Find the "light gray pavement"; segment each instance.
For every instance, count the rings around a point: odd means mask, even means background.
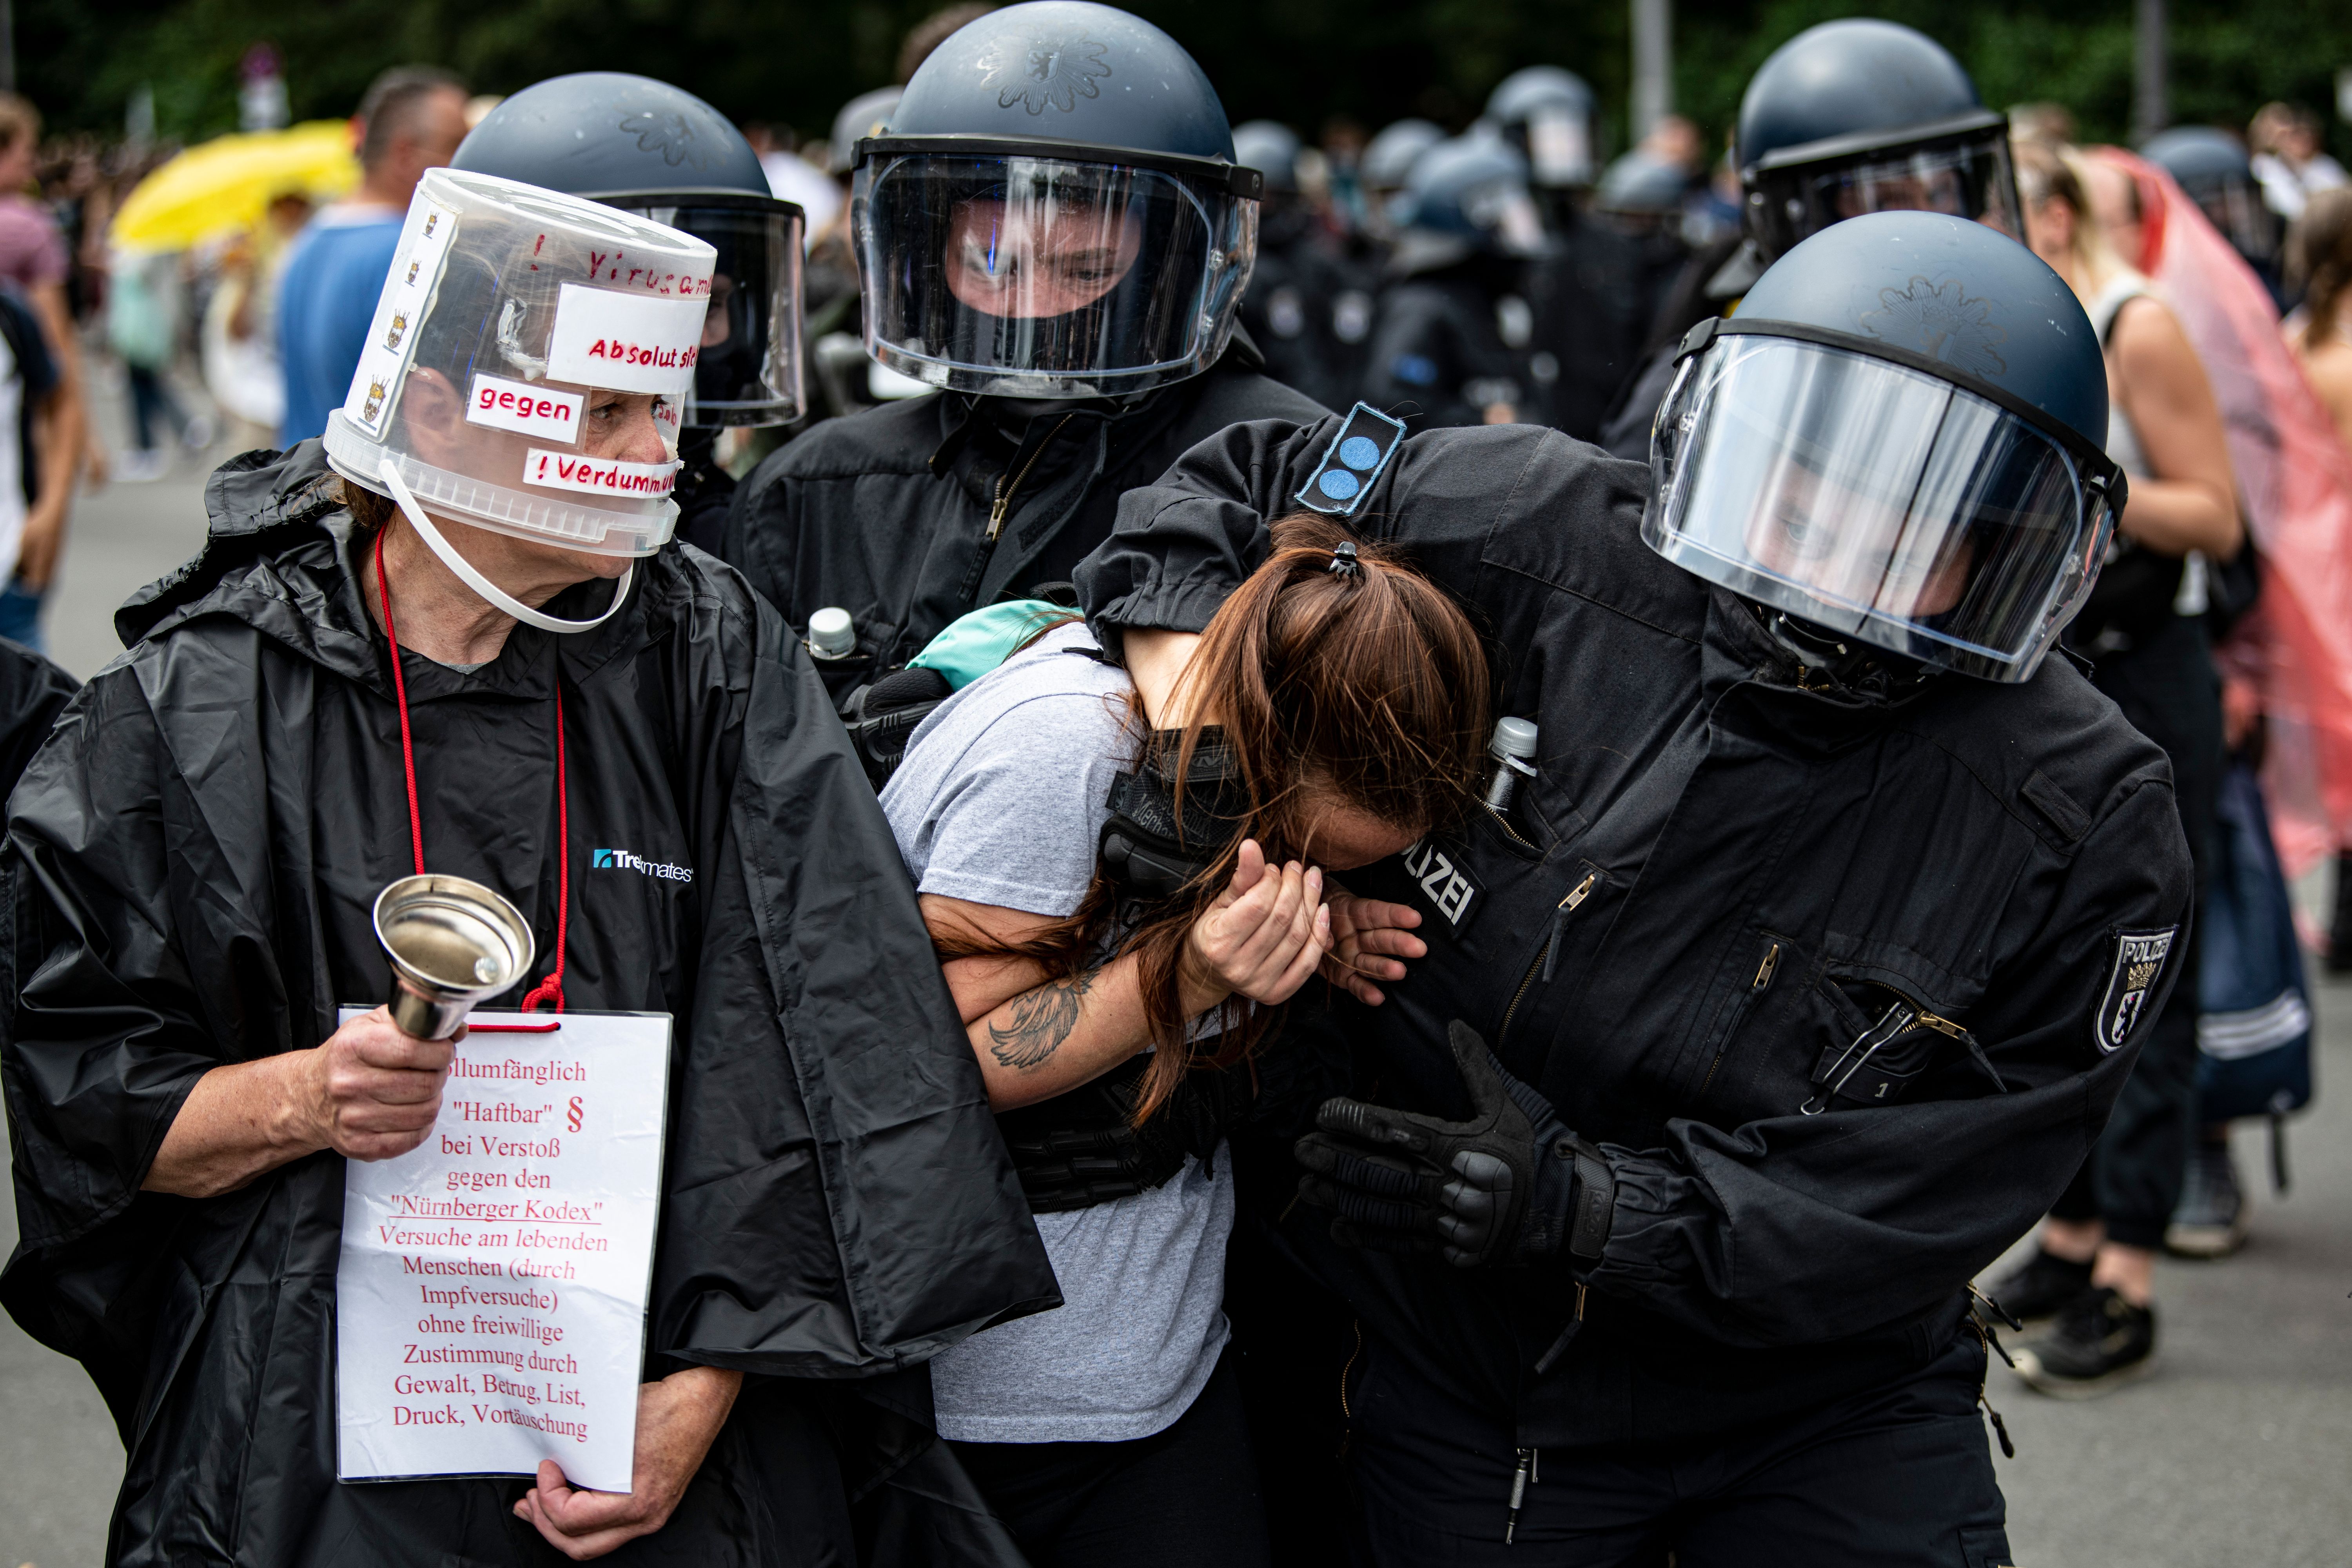
[[[2015,1460],[1998,1459],[2016,1562],[2026,1568],[2341,1568],[2352,1559],[2352,984],[2322,984],[2316,1001],[2323,1034],[2318,1104],[2291,1128],[2294,1190],[2280,1199],[2260,1179],[2268,1161],[2259,1129],[2240,1138],[2241,1169],[2255,1202],[2253,1240],[2241,1256],[2220,1264],[2166,1263],[2159,1268],[2160,1368],[2147,1379],[2098,1402],[2065,1405],[2033,1395],[1995,1364],[1987,1391],[2018,1442]],[[104,1408],[79,1367],[35,1344],[0,1318],[0,1567],[74,1568],[100,1563],[122,1454]],[[124,595],[192,555],[202,537],[201,463],[184,459],[170,479],[83,498],[47,624],[54,657],[85,678],[118,652],[110,616]],[[0,1203],[0,1248],[14,1247],[14,1208]]]

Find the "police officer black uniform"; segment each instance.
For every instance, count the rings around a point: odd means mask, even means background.
[[[1240,321],[1265,361],[1265,374],[1328,406],[1342,406],[1353,400],[1361,374],[1364,347],[1370,330],[1377,281],[1370,266],[1349,256],[1305,199],[1297,172],[1303,147],[1297,134],[1276,122],[1257,120],[1234,128],[1236,161],[1261,173],[1265,180],[1255,263],[1241,304]]]
[[[1532,390],[1528,359],[1534,316],[1524,294],[1526,262],[1543,247],[1541,221],[1527,183],[1527,161],[1501,137],[1475,129],[1423,153],[1408,177],[1398,210],[1405,220],[1389,259],[1390,282],[1380,300],[1367,357],[1363,396],[1417,429],[1522,417]]]
[[[1376,1010],[1345,1001],[1290,1025],[1286,1070],[1335,1087],[1297,1146],[1308,1205],[1261,1214],[1281,1249],[1357,1317],[1329,1352],[1328,1403],[1344,1402],[1364,1562],[1741,1564],[1997,1564],[2011,1561],[1979,1403],[1986,1358],[1966,1303],[1968,1282],[2041,1215],[2092,1145],[2173,978],[2191,878],[2165,759],[2050,645],[2083,600],[2123,493],[2105,454],[2106,382],[2095,338],[2064,283],[2020,245],[1968,220],[1890,212],[1810,238],[1756,284],[1737,319],[1695,329],[1664,416],[1656,473],[1527,426],[1445,431],[1352,447],[1334,423],[1238,426],[1125,501],[1119,531],[1078,576],[1097,627],[1195,629],[1265,549],[1265,521],[1310,503],[1400,542],[1490,626],[1503,710],[1538,725],[1536,765],[1504,814],[1483,812],[1350,883],[1420,905],[1430,952]],[[1252,1153],[1262,1193],[1286,1150]]]
[[[1844,219],[1875,211],[1921,209],[1980,219],[2021,240],[2023,232],[2003,116],[1985,108],[1969,74],[1948,50],[1914,29],[1884,20],[1849,18],[1809,27],[1767,58],[1744,91],[1734,146],[1744,188],[1744,244],[1727,260],[1705,258],[1710,271],[1700,287],[1717,310],[1727,311],[1771,262],[1808,236]],[[1597,438],[1619,457],[1647,459],[1653,418],[1674,379],[1677,346],[1669,342],[1630,379]]]
[[[719,252],[693,390],[685,403],[673,499],[680,508],[675,538],[716,553],[736,482],[719,462],[715,445],[724,427],[789,425],[804,411],[801,331],[804,215],[799,205],[775,199],[755,153],[736,127],[710,104],[670,84],[627,73],[587,72],[550,79],[505,99],[470,132],[451,161],[455,169],[508,178],[630,210],[711,243]]]
[[[885,134],[861,142],[852,199],[868,350],[883,363],[942,391],[825,423],[769,458],[742,488],[723,553],[802,630],[818,609],[839,605],[854,617],[855,648],[819,664],[836,698],[911,657],[951,620],[975,607],[1071,578],[1076,562],[1108,534],[1120,492],[1155,476],[1189,446],[1237,420],[1320,417],[1322,405],[1259,374],[1260,357],[1234,330],[1234,310],[1250,273],[1259,174],[1234,163],[1223,108],[1197,64],[1165,33],[1125,13],[1082,0],[1034,0],[984,15],[948,38],[912,77]]]
[[[1526,66],[1503,79],[1489,97],[1485,118],[1525,159],[1545,230],[1545,244],[1528,263],[1521,290],[1531,312],[1527,348],[1528,381],[1520,417],[1592,440],[1620,386],[1630,375],[1650,320],[1640,247],[1588,210],[1600,165],[1594,94],[1583,79],[1557,66]]]

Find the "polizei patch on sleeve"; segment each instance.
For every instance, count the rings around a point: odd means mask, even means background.
[[[2178,925],[2156,930],[2118,931],[2115,938],[2116,949],[2110,973],[2094,1019],[2095,1041],[2103,1054],[2119,1049],[2143,1017],[2153,991],[2161,977],[2179,931]]]
[[[1402,423],[1359,401],[1332,440],[1317,472],[1295,498],[1300,504],[1327,515],[1344,518],[1352,515],[1404,437],[1405,427]]]
[[[1459,937],[1483,902],[1484,886],[1475,879],[1460,851],[1442,844],[1433,837],[1426,837],[1403,852],[1403,866],[1430,908],[1445,921],[1454,935]]]

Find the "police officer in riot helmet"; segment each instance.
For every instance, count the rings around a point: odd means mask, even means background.
[[[1544,222],[1547,243],[1528,263],[1518,289],[1531,311],[1525,361],[1529,376],[1519,416],[1588,439],[1596,435],[1610,401],[1628,373],[1649,321],[1639,248],[1586,210],[1601,168],[1593,93],[1583,79],[1556,66],[1528,66],[1507,77],[1493,90],[1486,108],[1486,122],[1527,160],[1531,188]]]
[[[1506,141],[1488,132],[1475,131],[1433,147],[1416,163],[1395,209],[1405,221],[1395,240],[1372,331],[1363,385],[1366,401],[1405,419],[1412,428],[1507,422],[1522,418],[1529,391],[1528,355],[1532,317],[1524,294],[1526,262],[1544,243],[1540,220],[1527,184],[1525,160]]]
[[[800,206],[774,199],[755,152],[733,124],[705,100],[667,83],[623,72],[587,72],[550,79],[507,98],[478,124],[455,154],[450,166],[583,196],[693,234],[718,248],[719,257],[693,387],[684,405],[675,498],[680,511],[676,538],[716,552],[735,485],[718,459],[716,441],[725,427],[787,425],[803,414],[802,285],[804,216]]]
[[[1700,284],[1700,292],[1717,312],[1727,310],[1771,262],[1809,236],[1849,217],[1886,210],[1927,210],[1976,219],[2020,238],[2023,233],[2004,118],[1984,107],[1971,78],[1948,50],[1915,29],[1883,20],[1848,18],[1810,27],[1772,53],[1750,79],[1742,100],[1734,147],[1745,195],[1743,245]],[[1647,457],[1652,420],[1674,377],[1675,342],[1660,343],[1622,393],[1600,434],[1601,444],[1622,458]]]
[[[1241,302],[1240,321],[1265,358],[1265,374],[1328,406],[1351,402],[1370,325],[1372,297],[1359,271],[1303,196],[1297,170],[1303,144],[1286,125],[1257,120],[1234,128],[1236,162],[1260,171],[1265,179],[1255,265]]]
[[[1000,599],[1049,593],[1109,531],[1118,496],[1209,433],[1244,419],[1317,417],[1321,405],[1259,374],[1262,359],[1234,320],[1252,268],[1261,176],[1235,161],[1224,110],[1205,76],[1174,39],[1129,14],[1085,0],[1034,0],[982,15],[947,39],[913,75],[886,132],[859,144],[851,200],[867,349],[882,365],[940,390],[822,425],[765,461],[742,489],[730,521],[724,553],[803,632],[819,609],[846,610],[852,630],[819,641],[820,669],[838,697],[903,663],[955,617]]]
[[[1382,443],[1371,415],[1227,433],[1125,501],[1118,532],[1079,573],[1080,597],[1163,725],[1192,633],[1268,548],[1268,523],[1307,504],[1398,546],[1491,628],[1501,710],[1497,802],[1346,881],[1355,895],[1414,903],[1427,951],[1376,1009],[1338,996],[1321,1016],[1293,1007],[1282,1058],[1298,1089],[1234,1147],[1245,1195],[1303,1166],[1299,1193],[1257,1205],[1258,1232],[1352,1317],[1310,1374],[1343,1380],[1353,1501],[1360,1563],[1895,1565],[2011,1562],[1980,1401],[1990,1320],[1971,1310],[1969,1281],[2049,1208],[2099,1132],[2179,973],[2192,876],[2165,756],[2051,646],[2085,599],[2126,491],[2105,451],[2108,387],[2098,341],[2069,288],[2025,247],[1966,216],[1885,211],[1807,237],[1681,345],[1648,472],[1545,429],[1436,430]]]
[[[2168,172],[2263,281],[2276,300],[2283,301],[2282,258],[2283,225],[2265,202],[2244,145],[2228,132],[2210,127],[2189,126],[2163,132],[2142,145],[2140,155]]]

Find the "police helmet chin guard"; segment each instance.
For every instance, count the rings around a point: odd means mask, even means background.
[[[2024,233],[2004,117],[1985,108],[1967,70],[1940,45],[1899,23],[1848,18],[1810,27],[1766,58],[1743,95],[1736,139],[1748,234],[1767,259],[1778,258],[1809,237],[1843,220],[1884,211],[1929,211],[1985,222],[2021,240]]]
[[[467,135],[449,166],[582,197],[695,236],[717,252],[702,343],[682,412],[684,426],[702,428],[785,424],[799,417],[805,406],[801,344],[805,216],[798,205],[774,198],[756,153],[734,125],[705,100],[668,84],[626,72],[583,72],[543,80],[504,100]]]
[[[1979,222],[1903,211],[1858,218],[1805,240],[1757,281],[1735,319],[1705,321],[1685,340],[1677,378],[1653,426],[1653,489],[1642,531],[1652,549],[1701,578],[1811,624],[1929,665],[2002,683],[2028,680],[2087,595],[2126,497],[2125,479],[2103,450],[2107,415],[2105,360],[2083,309],[2064,283],[2028,249]]]
[[[943,42],[909,81],[886,132],[858,142],[851,199],[868,353],[886,367],[940,388],[1034,399],[1114,396],[1141,392],[1202,373],[1225,352],[1255,256],[1262,176],[1237,163],[1223,106],[1200,68],[1167,34],[1126,13],[1085,0],[1031,0],[982,16]]]
[[[538,543],[613,556],[652,555],[675,529],[679,418],[703,344],[716,252],[707,242],[611,206],[488,175],[437,168],[426,172],[415,191],[345,405],[330,415],[323,444],[331,465],[347,479],[402,503]]]

